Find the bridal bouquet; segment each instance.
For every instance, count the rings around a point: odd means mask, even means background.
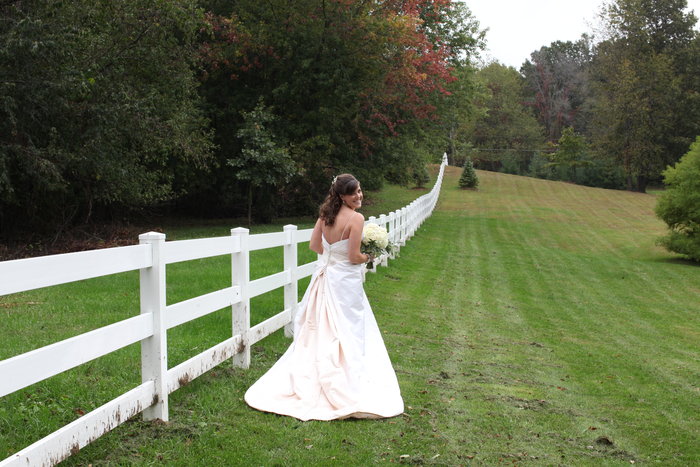
[[[395,247],[388,239],[388,232],[383,227],[369,222],[363,229],[363,236],[360,248],[361,252],[377,258],[385,254],[389,254],[393,251]],[[372,268],[372,262],[367,268]]]

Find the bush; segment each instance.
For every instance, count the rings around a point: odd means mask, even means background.
[[[612,161],[589,156],[585,159],[589,163],[575,168],[574,173],[573,182],[578,184],[587,186],[611,189],[625,189],[625,175],[623,169]]]
[[[421,165],[418,167],[413,169],[412,178],[417,188],[424,188],[426,184],[430,181],[430,177],[426,165]]]
[[[549,159],[539,151],[534,154],[528,167],[527,175],[531,177],[539,178],[544,179],[553,179],[553,172],[552,168],[549,163]]]
[[[518,175],[522,175],[520,168],[519,163],[515,155],[511,153],[507,153],[502,157],[501,161],[501,165],[500,172],[508,174]]]
[[[459,183],[460,188],[476,188],[478,185],[478,179],[472,163],[470,159],[467,159],[464,164],[464,168],[462,174],[460,178]]]
[[[668,167],[663,173],[667,189],[659,197],[656,207],[656,213],[669,227],[670,233],[666,236],[659,239],[659,243],[671,251],[682,254],[695,261],[700,262],[700,137],[698,137],[688,153],[684,155],[674,167]]]
[[[464,165],[468,157],[466,153],[462,151],[463,152],[455,152],[450,155],[450,165],[452,165],[458,167],[464,167]]]

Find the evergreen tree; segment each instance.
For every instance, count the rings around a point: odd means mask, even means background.
[[[467,159],[465,163],[463,171],[459,181],[459,186],[464,189],[469,188],[477,188],[479,181],[473,166],[471,159]]]
[[[279,144],[275,135],[269,128],[275,119],[271,110],[260,100],[254,109],[249,112],[242,112],[244,123],[243,127],[239,129],[236,135],[242,142],[242,151],[237,157],[227,159],[227,164],[235,168],[235,175],[237,179],[247,183],[248,189],[248,226],[252,221],[252,210],[254,194],[258,200],[263,200],[264,208],[259,214],[262,222],[271,222],[273,215],[271,208],[271,194],[276,186],[286,182],[292,177],[297,169],[286,148]]]
[[[549,155],[550,162],[549,165],[553,167],[557,167],[561,168],[561,173],[565,176],[567,181],[576,182],[576,176],[575,172],[577,167],[590,165],[591,161],[586,159],[587,150],[587,145],[583,136],[575,132],[573,127],[568,127],[563,130],[556,146],[556,152]]]
[[[412,170],[412,178],[417,188],[424,188],[426,184],[430,181],[430,177],[427,170],[426,165],[422,164]]]

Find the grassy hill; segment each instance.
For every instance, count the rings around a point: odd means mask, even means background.
[[[171,395],[171,423],[164,425],[130,421],[68,459],[66,465],[143,465],[157,463],[176,465],[360,465],[387,463],[451,465],[628,465],[632,462],[685,466],[700,462],[700,268],[676,258],[653,244],[665,226],[653,216],[654,196],[582,187],[569,184],[480,171],[479,191],[458,190],[459,168],[448,168],[437,210],[391,265],[368,278],[365,286],[398,375],[406,407],[404,416],[378,421],[304,422],[250,410],[242,400],[243,393],[282,353],[290,342],[278,333],[253,347],[253,366],[246,371],[220,367]],[[26,390],[0,401],[0,450],[0,454],[30,444],[23,424],[58,409],[81,410],[101,387],[125,385],[138,375],[137,349],[106,361]],[[228,318],[224,314],[172,333],[174,365],[205,340],[219,341]],[[230,272],[216,262],[198,266],[209,272],[169,271],[174,296],[191,294],[191,283],[210,290]],[[87,378],[98,389],[82,388],[79,401],[60,399],[71,384]],[[57,292],[41,291],[10,298],[16,302],[51,302]],[[121,360],[137,359],[131,376],[114,377],[114,363],[128,368]],[[274,308],[274,298],[253,303],[255,320],[262,319],[265,308]],[[44,401],[37,416],[26,401],[33,397]],[[19,308],[3,306],[9,318]],[[80,293],[95,295],[93,287]],[[67,310],[56,321],[67,320]]]

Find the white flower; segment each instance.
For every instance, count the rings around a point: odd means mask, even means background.
[[[363,238],[362,242],[367,245],[372,242],[381,249],[385,249],[388,244],[388,235],[387,230],[382,227],[378,225],[372,223],[368,223],[363,230]]]

